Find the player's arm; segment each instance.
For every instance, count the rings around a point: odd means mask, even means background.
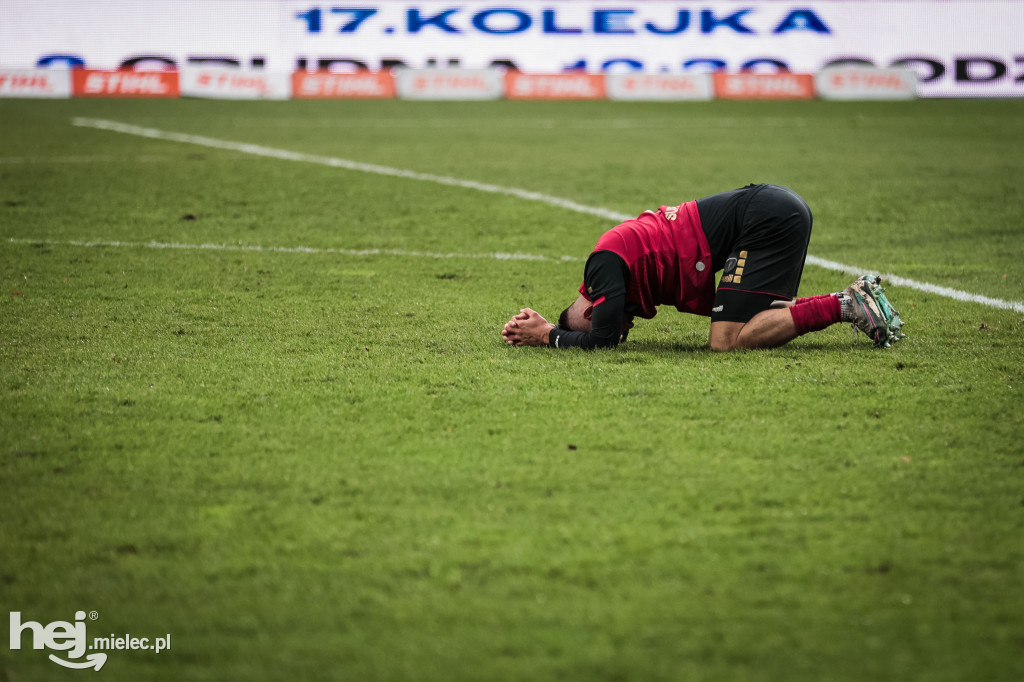
[[[574,331],[555,326],[549,333],[548,345],[559,348],[576,347],[588,349],[617,346],[622,339],[626,313],[625,308],[629,274],[625,261],[615,253],[608,251],[599,251],[592,254],[585,267],[584,283],[589,299],[593,302],[590,331]]]
[[[618,346],[622,335],[623,323],[625,316],[625,295],[619,295],[612,298],[602,297],[597,298],[591,315],[592,331],[574,331],[555,326],[549,332],[548,345],[557,348],[579,347],[588,350],[597,348]]]
[[[525,308],[511,318],[502,331],[503,338],[511,345],[541,346],[546,345],[557,348],[578,347],[586,349],[616,346],[624,336],[624,329],[633,325],[625,325],[625,293],[627,289],[629,273],[624,260],[612,251],[598,251],[591,255],[585,268],[584,283],[588,296],[580,296],[574,306],[593,301],[584,316],[588,322],[584,323],[588,330],[569,330],[550,323],[534,310]]]

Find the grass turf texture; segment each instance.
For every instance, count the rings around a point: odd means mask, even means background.
[[[883,352],[839,325],[772,351],[713,354],[706,350],[707,321],[666,311],[638,325],[625,348],[592,353],[507,348],[497,334],[505,319],[527,304],[552,317],[572,298],[582,263],[71,246],[67,240],[116,240],[586,256],[607,221],[520,199],[78,128],[69,119],[89,116],[528,189],[629,213],[757,181],[786,183],[804,194],[815,213],[812,254],[1014,301],[1024,298],[1021,243],[1024,102],[593,104],[304,103],[0,101],[4,148],[0,172],[0,548],[0,608],[44,624],[94,609],[88,635],[173,636],[168,652],[110,651],[105,679],[355,679],[1017,680],[1024,676],[1024,450],[1021,444],[1024,316],[891,286],[910,338]],[[77,675],[48,661],[24,633],[21,651],[0,647],[0,678],[22,681]],[[800,293],[840,290],[852,278],[808,266]]]

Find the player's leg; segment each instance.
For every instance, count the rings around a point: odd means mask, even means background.
[[[728,350],[734,348],[767,348],[782,345],[802,334],[840,321],[839,300],[826,297],[815,297],[793,302],[800,281],[812,224],[811,213],[804,200],[789,189],[770,185],[759,189],[749,202],[742,218],[743,228],[734,251],[726,261],[714,302],[709,343],[713,350]]]
[[[751,349],[776,347],[783,345],[800,335],[788,306],[782,307],[770,307],[759,312],[746,322],[718,320],[711,323],[709,343],[712,350],[721,351],[737,348]]]
[[[820,330],[839,322],[849,322],[869,337],[877,348],[887,347],[905,337],[903,330],[904,323],[886,296],[878,275],[864,275],[841,292],[798,299],[794,301],[776,301],[767,309],[755,315],[747,322],[712,321],[709,346],[714,350],[747,349],[778,347],[803,334]]]
[[[812,223],[810,211],[803,199],[786,188],[768,185],[755,189],[742,214],[742,228],[734,250],[726,260],[714,303],[709,342],[713,350],[767,348],[782,345],[800,335],[820,330],[839,322],[849,322],[870,337],[877,347],[886,347],[904,337],[902,319],[885,296],[878,276],[864,275],[841,292],[793,300],[800,282]]]

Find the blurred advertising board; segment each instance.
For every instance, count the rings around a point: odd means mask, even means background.
[[[905,69],[868,69],[857,67],[830,67],[819,72],[814,76],[817,95],[823,99],[838,100],[907,100],[916,98],[917,82],[915,73]]]
[[[74,97],[111,98],[177,98],[180,94],[178,72],[137,72],[128,70],[110,71],[79,69],[71,72],[72,80],[72,93]]]
[[[185,66],[180,69],[180,87],[182,96],[202,98],[231,99],[269,99],[282,100],[291,98],[291,75],[281,72]]]
[[[406,69],[396,69],[394,74],[397,96],[403,99],[424,100],[494,100],[504,97],[504,84],[502,71],[498,69],[439,68],[422,70]]]
[[[815,97],[814,77],[808,74],[778,73],[769,74],[757,73],[714,73],[713,78],[715,96],[719,99],[769,99],[790,100],[811,99]]]
[[[655,101],[710,100],[715,96],[712,81],[712,74],[659,74],[628,73],[606,75],[606,89],[608,98],[615,100]]]
[[[71,75],[69,71],[57,71],[46,69],[13,69],[9,70],[0,70],[0,97],[25,98],[67,98],[71,96]]]
[[[505,75],[505,96],[509,99],[535,100],[539,99],[558,100],[593,100],[605,98],[605,84],[603,75],[577,72],[557,74],[532,74],[509,70]]]
[[[378,72],[362,71],[355,73],[339,73],[298,71],[292,74],[292,98],[297,99],[338,99],[342,98],[361,99],[391,99],[395,97],[395,86],[393,76],[388,72]]]
[[[249,0],[123,0],[73,1],[3,0],[3,19],[0,23],[0,69],[64,68],[165,70],[191,67],[283,72],[324,70],[333,72],[378,71],[399,68],[457,67],[476,70],[503,64],[533,75],[579,71],[592,74],[696,74],[712,72],[816,73],[829,67],[866,66],[905,68],[915,72],[920,96],[1022,96],[1024,88],[1024,0],[752,0],[666,1],[512,0],[508,2]]]

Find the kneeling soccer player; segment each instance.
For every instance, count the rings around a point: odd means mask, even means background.
[[[664,206],[618,225],[601,236],[586,263],[578,298],[562,313],[556,326],[526,307],[505,324],[501,334],[509,345],[594,348],[615,346],[625,339],[635,317],[654,318],[658,305],[673,304],[679,311],[711,317],[709,343],[713,350],[768,348],[783,345],[797,336],[847,321],[868,335],[877,347],[886,347],[903,337],[903,323],[884,295],[879,277],[865,274],[841,292],[794,299],[800,282],[813,220],[807,203],[792,190],[774,184],[752,185],[673,206]],[[724,271],[716,291],[713,273]]]

